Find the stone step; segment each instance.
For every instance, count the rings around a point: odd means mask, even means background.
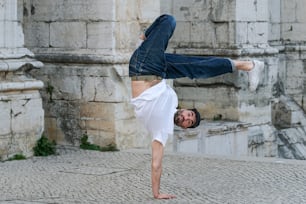
[[[176,152],[198,153],[212,155],[241,156],[277,156],[277,151],[275,139],[274,128],[269,124],[261,124],[253,125],[249,123],[222,121],[203,121],[199,127],[195,129],[189,129],[183,130],[176,127],[173,139],[173,150]]]

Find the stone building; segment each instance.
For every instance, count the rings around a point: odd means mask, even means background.
[[[305,159],[306,153],[304,105],[306,16],[303,11],[306,5],[306,0],[172,0],[160,1],[138,0],[117,1],[95,0],[84,1],[78,0],[0,0],[0,111],[0,154],[4,158],[16,152],[25,152],[29,154],[34,141],[41,136],[43,130],[48,137],[63,145],[78,145],[83,134],[89,135],[90,142],[100,145],[115,143],[120,149],[133,148],[148,148],[151,139],[135,119],[130,103],[130,80],[128,76],[128,60],[138,41],[138,34],[163,12],[176,16],[177,27],[169,46],[169,52],[203,56],[213,55],[241,59],[257,58],[265,61],[265,72],[256,93],[249,93],[247,86],[247,74],[239,72],[206,80],[177,79],[172,82],[179,98],[180,106],[189,108],[196,107],[202,113],[204,121],[199,129],[191,131],[176,130],[176,134],[168,142],[167,149],[178,151],[196,146],[198,152],[211,153],[225,153],[221,152],[208,151],[207,145],[222,146],[222,149],[231,149],[224,154],[237,154],[231,152],[233,147],[243,146],[239,155],[272,156]],[[209,121],[213,119],[223,119],[210,129]]]

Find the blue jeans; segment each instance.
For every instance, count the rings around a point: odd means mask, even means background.
[[[185,77],[194,78],[208,78],[232,72],[234,68],[233,63],[230,59],[215,57],[207,57],[187,56],[175,54],[165,53],[169,41],[175,29],[176,23],[175,19],[169,15],[162,15],[156,19],[152,25],[145,32],[146,39],[135,51],[130,59],[129,68],[129,76],[154,75],[167,79],[172,79]]]

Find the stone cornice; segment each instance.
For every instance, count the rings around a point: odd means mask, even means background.
[[[35,54],[35,58],[43,62],[58,63],[69,63],[92,64],[127,64],[129,61],[132,52],[115,52],[111,50],[107,51],[91,50],[83,49],[85,50],[65,50],[53,49],[49,49],[48,49],[37,48],[32,50]]]
[[[36,68],[40,68],[43,67],[43,63],[41,63],[41,62],[31,58],[25,57],[26,58],[14,59],[0,59],[0,72],[3,71],[15,71],[19,69],[25,65],[27,64],[31,64],[32,66]]]
[[[42,81],[34,80],[30,80],[28,81],[12,82],[8,82],[2,81],[0,84],[0,92],[12,91],[27,90],[35,90],[40,89],[44,87],[44,85]]]
[[[234,48],[233,49],[229,48],[201,48],[177,48],[173,49],[173,52],[180,54],[194,55],[203,56],[232,56],[236,57],[247,56],[259,56],[266,55],[264,56],[271,55],[275,55],[279,53],[278,49],[273,48],[268,46],[269,47],[264,47],[262,48],[258,47],[254,47]]]
[[[34,58],[34,54],[26,48],[1,48],[0,51],[0,72],[3,71],[15,71],[27,64],[31,64],[34,68],[39,68],[43,67],[43,63],[42,63]]]

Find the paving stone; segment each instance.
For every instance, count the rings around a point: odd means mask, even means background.
[[[264,203],[268,204],[289,203],[306,203],[306,189],[305,185],[306,179],[306,164],[302,161],[259,158],[224,158],[191,154],[176,154],[166,152],[163,163],[163,172],[161,186],[161,191],[177,195],[176,199],[162,201],[153,199],[151,194],[150,165],[151,156],[149,152],[136,150],[104,153],[93,151],[86,151],[66,146],[58,148],[58,155],[46,157],[34,157],[28,160],[4,162],[0,164],[1,175],[0,180],[1,193],[0,198],[0,204],[13,204],[69,203],[87,203],[91,204],[102,203],[194,203],[221,204]]]

